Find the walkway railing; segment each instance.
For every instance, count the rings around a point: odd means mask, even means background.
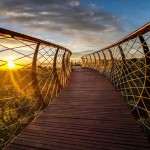
[[[119,90],[120,90],[123,96],[126,103],[127,103],[135,117],[140,124],[146,136],[150,139],[150,23],[147,24],[123,39],[99,51],[86,55],[82,57],[82,66],[86,68],[92,68],[99,71],[102,74]]]
[[[71,66],[81,66],[82,65],[80,61],[78,60],[71,60]]]
[[[0,149],[5,146],[26,126],[39,114],[41,110],[47,106],[50,101],[56,97],[61,90],[66,84],[71,72],[71,68],[70,59],[71,52],[67,49],[58,45],[25,35],[4,29],[0,28]]]

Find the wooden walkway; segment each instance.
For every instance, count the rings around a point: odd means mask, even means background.
[[[125,150],[123,149],[132,150],[150,150],[149,145],[147,141],[129,110],[122,100],[120,95],[109,82],[106,78],[102,76],[97,72],[93,70],[87,69],[83,69],[80,67],[75,67],[70,81],[68,85],[54,101],[45,109],[41,115],[37,118],[25,129],[22,132],[6,149],[9,150],[52,150],[102,150]]]

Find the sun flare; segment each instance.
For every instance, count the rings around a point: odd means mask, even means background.
[[[14,69],[15,68],[15,64],[14,63],[13,58],[8,58],[7,63],[8,61],[7,67],[10,69]]]
[[[15,68],[14,62],[13,61],[9,61],[8,64],[8,68],[13,69],[11,68]]]

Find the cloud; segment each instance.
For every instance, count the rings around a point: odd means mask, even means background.
[[[0,14],[1,12],[0,19],[5,26],[20,32],[24,31],[27,35],[32,33],[35,37],[41,35],[43,39],[46,38],[51,39],[56,42],[60,43],[65,46],[74,50],[75,51],[79,51],[87,49],[97,49],[106,45],[112,41],[113,42],[118,38],[116,35],[117,32],[119,37],[120,35],[119,33],[123,31],[123,29],[118,17],[111,14],[103,9],[94,9],[94,7],[89,5],[84,5],[78,0],[65,0],[61,1],[55,0],[25,0],[27,1],[21,0],[2,0],[0,7]],[[112,39],[113,36],[113,41]]]
[[[75,7],[80,5],[79,1],[75,0],[73,0],[69,2],[70,6]]]

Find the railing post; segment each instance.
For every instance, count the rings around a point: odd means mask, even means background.
[[[102,74],[105,74],[106,68],[106,56],[104,52],[102,51],[104,58],[104,68],[102,72]]]
[[[118,47],[119,48],[122,60],[122,64],[123,62],[122,66],[120,78],[118,80],[120,81],[119,85],[120,84],[118,88],[121,89],[126,85],[124,84],[126,81],[127,79],[128,81],[127,76],[129,73],[129,72],[133,72],[132,71],[130,67],[127,62],[126,57],[125,59],[125,55],[121,46],[119,44]],[[121,69],[121,66],[120,67]]]
[[[95,53],[93,53],[94,59],[94,70],[96,67],[96,58]]]
[[[148,46],[143,36],[141,35],[140,34],[139,38],[142,45],[145,56],[145,76],[144,85],[144,89],[142,91],[142,96],[143,100],[146,105],[147,109],[150,110],[150,103],[148,99],[150,96],[150,51]],[[147,116],[148,118],[148,113]]]
[[[33,80],[32,84],[34,92],[34,94],[36,98],[37,100],[38,98],[38,107],[41,107],[41,110],[44,106],[45,108],[46,103],[45,103],[43,98],[38,84],[39,82],[38,83],[37,72],[37,57],[40,45],[40,43],[38,43],[35,50],[32,63],[32,80]]]
[[[62,62],[62,68],[65,74],[66,74],[66,69],[65,61],[67,60],[65,60],[66,50],[63,55]],[[68,79],[68,76],[66,75],[67,77]]]
[[[118,45],[122,59],[123,63],[123,67],[126,63],[126,59],[122,48],[120,45]]]
[[[123,66],[121,72],[121,74],[119,80],[120,80],[119,87],[117,88],[121,89],[125,86],[120,84],[122,83],[125,83],[125,79],[124,79],[128,73],[129,70],[130,72],[130,69],[126,62],[126,60],[125,55],[121,46],[119,44],[118,47],[119,48],[122,59],[122,61],[123,65],[121,65]],[[127,69],[126,70],[126,68],[127,68]],[[121,66],[120,66],[120,67],[121,67]]]
[[[59,48],[57,48],[54,58],[53,67],[53,73],[55,80],[56,78],[56,83],[58,84],[58,88],[59,90],[62,89],[62,86],[59,79],[57,72],[57,58],[59,50]]]
[[[125,55],[121,46],[119,45],[118,45],[122,59],[123,64],[122,67],[123,65],[122,69],[122,73],[123,77],[127,75],[125,74],[129,73],[126,71],[129,71],[129,66],[127,64],[126,60]],[[127,69],[126,70],[126,68],[127,68]]]
[[[111,66],[112,64],[110,71],[110,78],[111,78],[114,68],[114,60],[113,55],[110,49],[108,49],[111,59]]]
[[[86,63],[85,58],[83,56],[82,59],[83,67],[85,67]]]
[[[145,76],[146,80],[145,83],[146,87],[150,87],[150,81],[146,79],[149,79],[146,77],[150,77],[150,69],[147,67],[150,66],[150,51],[146,42],[144,38],[142,38],[144,37],[140,35],[139,38],[142,44],[143,49],[145,56],[146,68],[146,72]]]
[[[32,72],[36,72],[36,69],[37,57],[40,45],[40,43],[38,43],[35,50],[32,63]]]
[[[70,61],[70,54],[68,52],[67,56],[67,60],[66,61],[67,67],[69,71],[69,75],[70,75],[72,70],[70,63],[69,59]],[[68,79],[69,77],[68,75]]]
[[[86,54],[86,66],[84,67],[88,68],[88,59]]]
[[[63,55],[62,61],[62,65],[63,77],[62,75],[63,81],[62,80],[63,84],[63,88],[65,84],[65,82],[67,80],[65,80],[67,76],[66,74],[66,70],[65,66],[66,68],[65,63],[65,56],[66,50]]]
[[[99,71],[100,63],[101,60],[99,52],[97,52],[99,60],[98,68],[97,68]]]
[[[66,76],[68,80],[69,78],[66,71],[66,62],[65,58],[66,54],[66,50],[63,55],[62,62],[62,67],[64,74],[64,76],[65,80],[64,78],[65,82],[63,80],[64,84],[65,86],[66,80]]]
[[[81,57],[82,61],[82,67],[84,67],[84,59],[85,58]]]
[[[90,61],[89,66],[87,67],[92,68],[92,59],[90,54],[89,53]]]

